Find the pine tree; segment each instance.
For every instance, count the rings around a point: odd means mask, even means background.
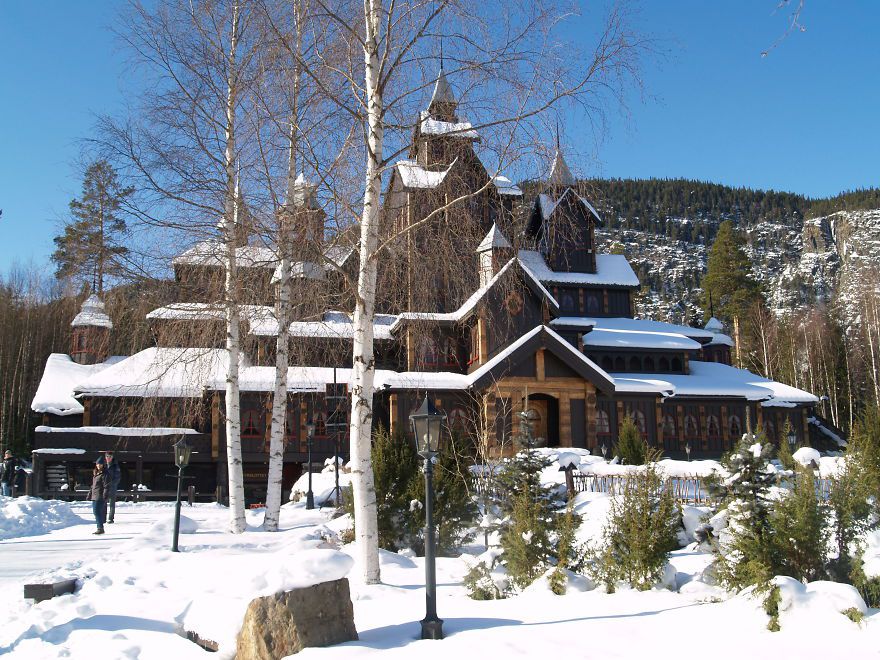
[[[796,466],[787,438],[791,430],[790,420],[786,419],[782,434],[778,442],[778,446],[777,457],[783,467],[787,470],[794,470]]]
[[[412,544],[411,534],[413,527],[410,521],[411,516],[410,507],[412,500],[410,496],[413,481],[419,477],[418,458],[413,443],[400,433],[393,436],[381,426],[374,434],[371,456],[374,474],[377,504],[379,547],[395,552]]]
[[[83,284],[93,284],[99,296],[103,291],[105,278],[122,273],[122,260],[129,251],[123,244],[127,228],[123,214],[126,201],[134,192],[134,188],[121,186],[115,169],[105,160],[97,160],[87,167],[84,178],[81,198],[72,200],[69,205],[71,221],[65,225],[63,233],[53,239],[57,249],[51,256],[57,267],[56,276],[60,279],[72,278]]]
[[[603,531],[604,549],[593,557],[592,571],[595,578],[605,585],[607,592],[613,592],[618,582],[624,582],[639,590],[651,589],[661,578],[670,552],[677,547],[677,534],[681,521],[680,512],[670,489],[664,487],[662,476],[653,463],[649,462],[643,472],[629,475],[624,492],[613,499],[607,524]],[[658,452],[651,452],[650,461],[659,459]]]
[[[774,539],[778,546],[782,558],[783,574],[805,582],[824,578],[828,543],[830,535],[828,525],[828,506],[817,498],[813,472],[806,468],[798,468],[794,477],[791,490],[776,505],[771,517]]]
[[[719,227],[708,256],[706,274],[703,278],[702,285],[704,292],[703,310],[707,319],[710,312],[710,295],[714,306],[715,315],[722,321],[732,327],[733,319],[737,317],[743,320],[747,317],[748,310],[756,303],[763,303],[760,287],[751,274],[751,263],[743,248],[744,242],[730,220],[725,220]]]
[[[613,449],[614,454],[620,459],[621,463],[629,465],[645,465],[648,446],[631,416],[627,415],[623,420],[620,429],[618,440]]]

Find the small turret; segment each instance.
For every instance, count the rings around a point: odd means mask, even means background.
[[[458,121],[455,114],[458,105],[457,100],[444,72],[443,65],[441,59],[441,65],[428,108],[429,114],[435,118],[443,121],[452,122]]]
[[[80,311],[71,324],[73,329],[72,334],[71,357],[73,361],[82,364],[94,364],[105,361],[108,355],[110,334],[113,324],[106,312],[104,304],[97,295],[92,294],[83,303]]]
[[[480,286],[485,286],[499,270],[507,264],[513,256],[513,247],[494,223],[490,230],[477,249],[479,264]]]

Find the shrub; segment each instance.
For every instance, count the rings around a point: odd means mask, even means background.
[[[620,459],[621,463],[631,465],[641,465],[645,464],[648,451],[648,446],[631,416],[627,415],[622,422],[617,443],[615,445],[613,450],[615,455]]]
[[[491,600],[504,598],[505,594],[500,590],[492,578],[490,570],[486,564],[482,561],[470,568],[463,580],[463,584],[468,591],[469,596],[473,599],[478,600]]]
[[[771,517],[771,524],[774,532],[773,541],[778,544],[784,574],[802,581],[811,581],[825,578],[825,566],[829,537],[827,505],[817,498],[813,472],[806,468],[798,468],[794,477],[791,490],[775,507]]]
[[[624,492],[613,499],[609,518],[603,533],[604,549],[594,554],[591,572],[595,580],[604,584],[608,593],[613,592],[616,584],[623,581],[640,590],[651,589],[661,578],[670,552],[677,547],[677,532],[681,522],[680,512],[670,489],[664,487],[662,476],[650,462],[643,473],[629,475]],[[647,458],[653,462],[658,456],[652,451]]]
[[[864,614],[858,609],[854,607],[850,607],[840,612],[855,623],[860,625],[863,620]]]

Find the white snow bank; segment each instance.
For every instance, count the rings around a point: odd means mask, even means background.
[[[818,466],[820,464],[821,456],[818,451],[809,447],[802,447],[793,453],[793,459],[802,466],[808,467],[814,463]]]
[[[35,432],[46,433],[90,433],[114,436],[158,436],[177,435],[198,434],[199,432],[193,429],[187,428],[161,427],[124,427],[102,426],[64,427],[53,427],[41,425],[35,428]]]
[[[0,540],[45,534],[52,530],[85,523],[86,521],[72,511],[69,504],[65,502],[28,497],[13,498],[0,496]]]
[[[784,613],[805,616],[818,620],[823,617],[834,620],[835,615],[852,608],[864,614],[867,612],[867,606],[858,591],[851,585],[826,581],[817,581],[804,584],[788,576],[776,576],[772,583],[779,588],[780,594],[779,610]],[[782,626],[786,625],[783,619]]]
[[[326,463],[322,472],[312,472],[312,490],[316,506],[335,503],[335,484],[334,465],[331,458]],[[291,502],[305,501],[305,494],[307,493],[309,473],[305,471],[291,488],[290,498]],[[351,483],[351,474],[343,471],[344,466],[340,459],[339,486],[341,490],[345,490]]]
[[[880,530],[875,530],[868,532],[865,536],[865,547],[863,557],[863,571],[868,578],[880,578]]]

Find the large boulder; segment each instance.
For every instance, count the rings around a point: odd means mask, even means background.
[[[321,647],[359,639],[353,620],[353,610],[347,577],[255,599],[249,603],[237,641],[236,660],[275,660],[297,653],[307,647]]]

